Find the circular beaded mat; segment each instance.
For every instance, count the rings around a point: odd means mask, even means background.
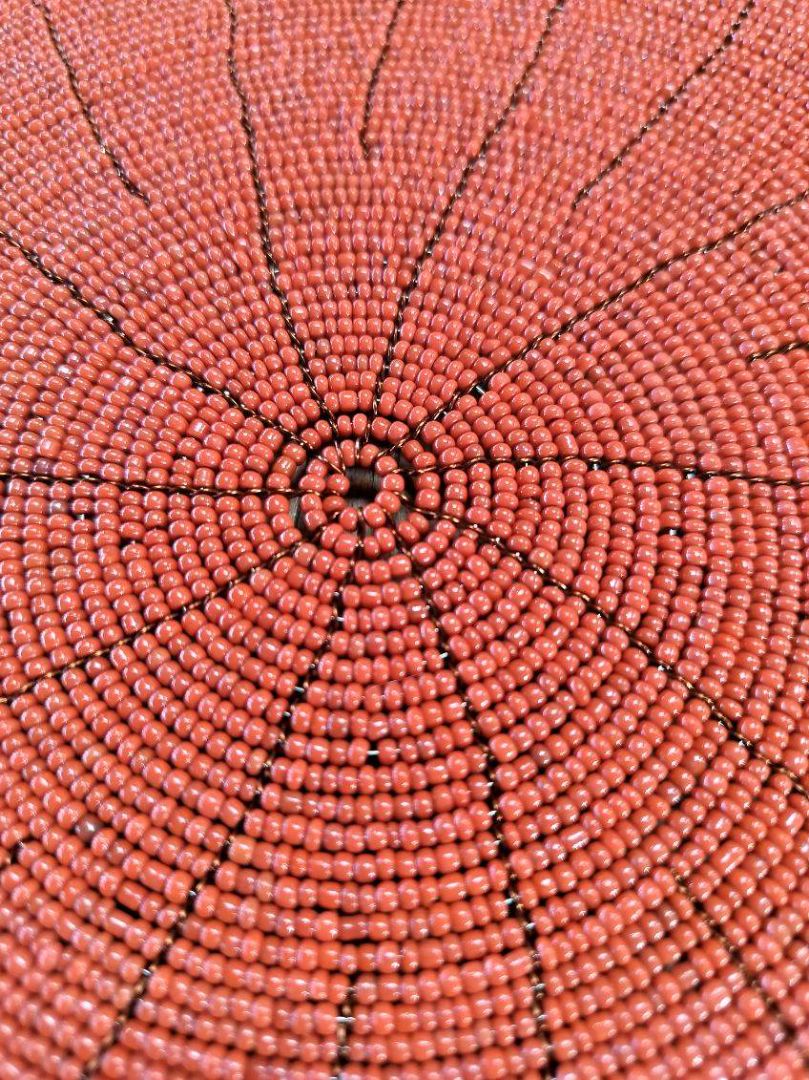
[[[809,1077],[809,6],[795,0],[123,0],[2,0],[0,270],[0,1080],[534,1080]]]

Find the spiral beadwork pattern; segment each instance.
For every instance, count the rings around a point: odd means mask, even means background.
[[[0,1080],[723,1080],[809,1077],[809,13],[801,0],[2,0],[0,244]]]

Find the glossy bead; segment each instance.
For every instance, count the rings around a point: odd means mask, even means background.
[[[133,4],[12,3],[4,29],[0,195],[0,1056],[2,1080],[443,1080],[800,1077],[809,1071],[809,400],[805,15],[795,3],[483,2],[234,0]]]

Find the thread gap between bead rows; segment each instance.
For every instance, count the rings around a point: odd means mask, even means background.
[[[650,117],[594,177],[579,190],[573,200],[571,210],[577,209],[581,202],[590,195],[595,187],[620,166],[629,154],[642,142],[645,137],[663,118],[668,112],[685,94],[693,81],[705,74],[712,62],[721,56],[732,44],[755,5],[756,0],[748,0],[739,11],[722,39],[685,78],[674,91],[665,98]]]
[[[124,329],[118,318],[86,297],[74,281],[48,268],[38,253],[15,238],[6,229],[0,229],[0,240],[15,250],[39,273],[52,284],[64,288],[75,302],[101,320],[125,346],[157,366],[165,368],[188,378],[192,385],[207,396],[219,396],[246,418],[256,420],[266,428],[296,443],[309,454],[315,450],[298,433],[269,418],[259,411],[243,403],[225,387],[217,388],[203,377],[189,369],[150,349],[139,345]]]
[[[467,529],[495,547],[506,557],[511,557],[525,570],[536,573],[550,586],[558,589],[565,595],[578,600],[593,614],[624,634],[632,646],[639,651],[655,666],[681,685],[691,697],[701,701],[732,738],[772,770],[785,776],[799,794],[809,801],[809,790],[802,779],[785,765],[774,761],[762,752],[754,743],[739,732],[736,722],[723,711],[715,700],[669,663],[658,658],[653,648],[638,638],[633,631],[622,624],[593,598],[556,578],[545,567],[529,562],[523,554],[507,548],[499,538],[484,532],[477,526],[436,511],[418,510],[426,516],[445,521],[459,528]]]
[[[248,570],[240,572],[222,585],[152,621],[122,637],[113,643],[84,656],[75,659],[47,672],[32,678],[16,689],[0,696],[0,705],[7,705],[32,691],[42,682],[57,679],[74,670],[84,670],[91,661],[109,657],[116,649],[128,646],[144,636],[152,634],[167,622],[184,618],[190,612],[200,610],[211,601],[226,596],[229,590],[248,581],[255,574],[273,569],[282,558],[293,555],[300,547],[315,544],[319,532],[312,538],[304,538],[289,547],[281,547],[267,560],[257,563]]]
[[[266,191],[259,167],[257,133],[251,117],[251,109],[246,89],[241,80],[236,59],[236,50],[238,27],[238,17],[235,0],[223,0],[228,14],[228,46],[227,63],[229,79],[239,104],[240,122],[244,133],[250,173],[258,217],[260,243],[269,277],[270,287],[279,303],[286,332],[297,355],[302,375],[314,399],[330,427],[336,441],[340,437],[336,418],[318,391],[305,350],[295,327],[288,297],[280,282],[281,270],[272,249]]]
[[[557,454],[504,457],[492,457],[486,456],[462,459],[461,461],[415,469],[400,468],[400,472],[409,472],[411,477],[455,471],[478,465],[486,465],[492,468],[509,465],[520,468],[530,466],[539,468],[547,464],[567,465],[578,462],[592,469],[606,470],[615,466],[623,467],[633,471],[643,469],[678,472],[686,479],[700,479],[706,481],[718,478],[758,485],[801,488],[809,486],[809,479],[802,480],[796,477],[777,478],[727,469],[710,470],[694,465],[686,465],[671,461],[638,460],[624,457],[594,457],[579,453],[567,454]]]
[[[696,245],[655,264],[632,281],[571,317],[555,331],[536,335],[501,364],[476,379],[466,387],[457,389],[446,403],[420,420],[411,431],[394,445],[393,450],[399,450],[410,438],[418,438],[428,424],[440,420],[455,409],[461,399],[486,389],[495,376],[508,370],[511,365],[524,359],[544,342],[556,342],[592,316],[600,313],[651,281],[660,274],[693,257],[712,253],[724,244],[744,236],[760,222],[801,205],[809,198],[809,188],[805,188],[787,199],[764,208],[712,241]],[[809,343],[791,341],[780,346],[746,356],[746,362],[750,363],[804,347],[809,348]]]
[[[260,808],[264,794],[271,781],[272,770],[279,757],[283,753],[292,730],[292,722],[296,706],[304,699],[308,689],[315,677],[321,660],[329,648],[337,624],[346,586],[353,576],[357,554],[350,561],[348,570],[335,595],[333,616],[325,632],[322,646],[315,653],[302,682],[294,687],[279,723],[279,735],[274,742],[257,777],[256,787],[242,814],[200,878],[191,886],[178,916],[170,928],[160,950],[152,962],[144,969],[128,1001],[118,1014],[108,1034],[80,1074],[80,1080],[93,1080],[106,1057],[122,1038],[127,1025],[134,1017],[139,1003],[144,999],[155,971],[167,962],[173,947],[180,938],[193,910],[201,890],[215,881],[216,874],[228,857],[233,841],[242,834],[250,815]],[[290,554],[307,542],[300,541],[286,553]]]
[[[370,148],[367,137],[378,82],[384,65],[389,54],[395,29],[403,8],[407,0],[396,0],[392,14],[386,28],[383,44],[371,74],[366,93],[359,136],[360,145],[366,160],[370,158]]]
[[[54,487],[63,484],[70,487],[85,483],[97,486],[109,485],[123,491],[143,493],[175,494],[189,496],[269,496],[274,495],[293,496],[299,493],[294,489],[265,487],[253,488],[230,488],[200,485],[196,486],[132,480],[118,480],[91,473],[81,473],[68,476],[57,476],[32,472],[11,471],[0,472],[0,483],[9,483],[18,480],[31,485],[39,483],[49,487]],[[78,498],[89,498],[89,496],[74,496]]]
[[[148,196],[130,177],[119,158],[106,141],[94,116],[91,108],[81,91],[76,70],[65,48],[49,7],[45,0],[33,0],[34,6],[40,11],[53,47],[64,68],[72,94],[82,113],[93,138],[102,154],[109,160],[116,175],[127,192],[148,205],[150,201]]]
[[[468,696],[469,689],[456,664],[446,666],[453,674],[472,727],[475,740],[484,756],[487,785],[487,800],[493,838],[507,878],[507,906],[513,907],[515,916],[522,930],[531,965],[529,977],[532,997],[532,1009],[537,1035],[545,1048],[547,1056],[542,1073],[544,1080],[552,1080],[557,1070],[556,1057],[545,1011],[545,976],[541,959],[537,929],[522,901],[519,880],[512,866],[512,850],[505,837],[504,824],[500,803],[503,792],[496,775],[496,760],[479,725],[479,712]],[[434,604],[421,569],[411,560],[412,573],[419,586],[423,600],[445,655],[451,658],[449,643],[441,621],[440,613]]]
[[[740,948],[735,945],[719,922],[708,910],[704,903],[695,895],[686,878],[681,874],[673,870],[669,870],[678,889],[688,900],[697,916],[707,928],[709,933],[718,940],[726,952],[732,964],[737,968],[748,987],[758,994],[768,1012],[776,1022],[802,1058],[804,1066],[809,1070],[809,1051],[803,1045],[801,1033],[786,1016],[777,1001],[768,991],[760,979],[746,962]]]
[[[434,228],[414,263],[409,281],[401,292],[398,301],[392,329],[387,342],[381,369],[375,381],[371,417],[367,425],[366,441],[379,411],[383,386],[389,374],[394,352],[402,333],[405,310],[417,286],[421,271],[443,235],[454,207],[463,196],[473,173],[486,156],[492,144],[522,100],[525,89],[541,57],[557,16],[561,13],[567,0],[557,0],[546,15],[543,27],[530,58],[523,68],[517,81],[513,86],[506,104],[495,121],[486,131],[477,151],[466,161],[459,178],[441,212]]]

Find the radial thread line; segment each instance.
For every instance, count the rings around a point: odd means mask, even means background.
[[[0,472],[0,483],[6,483],[17,480],[32,484],[39,483],[49,486],[64,484],[68,486],[76,486],[82,483],[113,486],[122,491],[132,491],[142,493],[157,492],[171,495],[176,494],[192,497],[198,495],[215,497],[226,496],[264,496],[275,495],[292,496],[300,493],[292,489],[282,488],[220,488],[209,486],[191,486],[172,484],[151,483],[144,481],[135,481],[115,480],[104,477],[99,474],[84,473],[63,477],[11,470]]]
[[[265,791],[272,778],[272,772],[276,762],[284,750],[292,729],[292,721],[295,708],[303,699],[332,640],[334,631],[339,622],[345,588],[353,573],[354,560],[351,564],[334,600],[334,611],[321,647],[315,654],[301,683],[296,686],[279,721],[279,733],[258,774],[254,792],[237,821],[204,872],[190,888],[179,914],[169,929],[158,953],[144,968],[126,1004],[119,1013],[106,1037],[80,1074],[80,1080],[89,1080],[96,1075],[105,1057],[119,1041],[128,1023],[134,1018],[138,1005],[146,994],[155,971],[167,962],[173,947],[181,937],[202,890],[215,884],[217,873],[227,859],[234,840],[242,835],[249,816],[260,808]],[[301,541],[283,553],[291,555],[306,542]]]
[[[384,383],[390,372],[394,352],[402,333],[405,310],[416,287],[423,268],[443,234],[454,207],[465,192],[472,175],[477,167],[485,157],[494,141],[520,102],[530,78],[542,55],[556,18],[564,8],[566,0],[557,0],[546,16],[545,23],[531,56],[514,85],[507,103],[497,119],[485,134],[475,154],[467,162],[449,198],[446,203],[430,236],[414,264],[409,281],[400,294],[392,330],[388,340],[381,370],[375,384],[372,413],[367,431],[378,414]]]
[[[11,848],[4,852],[0,856],[0,872],[17,864],[21,857],[25,844],[25,840],[20,840],[14,844]]]
[[[709,911],[705,905],[694,893],[684,876],[672,870],[669,870],[679,890],[689,902],[697,915],[705,925],[710,933],[719,941],[727,953],[731,961],[743,977],[747,986],[761,998],[767,1010],[799,1053],[805,1066],[809,1069],[809,1052],[803,1048],[799,1031],[787,1018],[777,1002],[745,961],[740,949],[732,942],[721,925]]]
[[[268,272],[271,289],[279,303],[286,333],[298,357],[301,372],[314,399],[318,404],[332,431],[335,439],[339,438],[336,418],[317,389],[315,378],[311,371],[304,347],[295,328],[288,297],[280,283],[280,268],[273,252],[270,231],[266,189],[260,174],[256,131],[252,121],[249,100],[239,74],[236,58],[236,45],[238,26],[238,18],[234,0],[224,0],[229,19],[229,38],[227,63],[230,80],[239,102],[241,126],[244,132],[250,167],[250,174],[257,206],[260,244]]]
[[[411,561],[413,575],[418,584],[426,607],[439,639],[443,659],[455,679],[469,717],[476,743],[484,753],[487,784],[487,800],[495,842],[508,879],[508,895],[507,904],[520,924],[531,959],[530,979],[532,991],[532,1008],[537,1033],[546,1048],[547,1058],[543,1074],[549,1080],[556,1075],[558,1064],[547,1023],[545,1008],[545,978],[541,960],[537,929],[521,898],[519,880],[512,866],[512,850],[505,837],[505,824],[499,804],[504,793],[497,778],[497,763],[488,742],[479,725],[479,710],[469,698],[469,687],[455,664],[449,665],[448,661],[453,660],[449,639],[442,624],[441,615],[430,594],[421,570]]]
[[[71,670],[84,669],[91,660],[107,658],[118,648],[127,646],[145,635],[152,634],[164,624],[170,621],[181,619],[190,612],[202,609],[210,601],[225,596],[232,588],[249,580],[252,575],[263,570],[271,570],[285,555],[290,554],[309,541],[300,541],[292,547],[280,549],[268,560],[238,574],[227,582],[202,596],[183,605],[131,632],[111,644],[30,679],[13,691],[0,695],[0,705],[8,705],[31,691],[42,682],[53,679],[60,679]]]
[[[350,1037],[355,1021],[355,1014],[358,976],[360,972],[355,972],[350,979],[346,994],[341,1004],[337,1019],[337,1047],[330,1073],[331,1080],[345,1080],[345,1071],[349,1063],[350,1047]]]
[[[24,245],[5,230],[0,229],[0,239],[15,250],[39,273],[52,284],[66,289],[73,300],[82,307],[91,312],[109,328],[128,348],[157,365],[186,376],[195,387],[205,394],[221,397],[244,416],[256,420],[269,429],[295,442],[308,452],[313,449],[300,436],[245,405],[226,388],[218,389],[202,377],[161,355],[139,345],[124,329],[118,318],[105,309],[98,306],[86,298],[76,283],[48,268],[38,253]]]
[[[803,349],[809,350],[809,341],[801,340],[795,340],[778,345],[771,348],[755,352],[746,357],[746,362],[750,364],[757,361],[763,360],[767,360],[778,355],[786,355],[798,350]]]
[[[680,672],[670,663],[657,657],[653,648],[637,637],[631,628],[627,628],[611,613],[606,610],[591,596],[556,578],[544,567],[531,561],[523,554],[509,549],[500,538],[489,534],[480,527],[440,512],[423,509],[408,501],[412,509],[435,520],[444,520],[460,529],[469,530],[501,551],[504,556],[512,558],[524,569],[538,574],[548,585],[558,589],[564,594],[581,602],[587,611],[601,619],[608,625],[625,634],[630,644],[645,656],[649,663],[681,685],[691,697],[702,702],[709,710],[714,719],[727,731],[730,738],[768,766],[770,770],[784,775],[800,795],[809,800],[809,790],[802,779],[790,768],[769,758],[754,743],[739,732],[736,722],[723,711],[716,701]]]
[[[368,129],[372,113],[374,100],[377,86],[382,70],[390,51],[393,35],[401,12],[407,0],[397,0],[393,12],[387,26],[383,44],[370,78],[364,104],[363,117],[359,135],[359,140],[365,159],[370,157],[370,147],[367,140]]]
[[[710,65],[729,48],[734,41],[757,0],[748,0],[739,12],[723,38],[703,59],[699,64],[659,106],[654,114],[650,117],[597,175],[579,190],[572,203],[572,209],[575,210],[594,188],[623,163],[625,159],[642,141],[646,135],[654,128],[685,93],[693,82],[706,73]]]
[[[480,464],[485,464],[492,468],[502,465],[511,465],[517,468],[528,466],[540,468],[547,464],[564,465],[577,462],[594,469],[606,470],[614,466],[621,466],[632,471],[647,469],[654,471],[672,471],[680,473],[684,479],[696,478],[705,481],[720,477],[732,481],[742,481],[752,485],[798,488],[809,487],[809,479],[802,480],[795,477],[779,478],[755,475],[733,470],[707,470],[694,465],[684,465],[671,461],[640,461],[628,458],[590,457],[577,454],[550,454],[543,455],[502,458],[480,457],[464,459],[460,462],[444,465],[430,466],[416,470],[399,467],[405,475],[416,476],[460,470]]]
[[[150,199],[130,178],[123,165],[104,137],[93,115],[91,107],[82,94],[75,69],[62,41],[47,4],[42,0],[33,0],[34,5],[41,13],[54,49],[65,70],[73,96],[78,104],[93,137],[102,154],[108,158],[118,178],[128,193],[148,204]]]
[[[629,283],[569,319],[554,332],[537,335],[502,363],[463,388],[455,391],[444,405],[418,422],[413,430],[401,439],[392,449],[397,451],[409,438],[416,438],[428,424],[441,419],[454,409],[463,397],[477,394],[486,390],[494,377],[525,357],[542,343],[558,341],[578,325],[609,307],[652,280],[658,275],[695,256],[710,254],[723,245],[743,236],[764,220],[800,205],[809,198],[809,187],[786,200],[772,205],[760,211],[713,241],[689,248],[656,264]],[[748,362],[786,350],[788,346],[781,346],[768,353],[748,357]],[[800,344],[790,343],[792,348],[800,348]]]
[[[556,580],[541,567],[531,564],[520,555],[503,547],[497,538],[488,536],[479,529],[443,514],[428,514],[454,524],[459,529],[468,528],[501,549],[505,555],[510,555],[526,569],[534,570],[549,584],[584,603],[587,609],[625,634],[632,645],[645,655],[654,665],[683,686],[691,697],[698,699],[707,705],[712,715],[727,732],[729,737],[767,767],[771,774],[783,774],[791,783],[794,791],[809,802],[809,792],[799,778],[788,768],[773,761],[737,731],[735,724],[719,707],[711,697],[705,694],[669,664],[656,658],[650,647],[635,637],[634,633],[624,627],[590,597]],[[809,1054],[801,1047],[799,1034],[786,1018],[777,1004],[746,965],[740,952],[729,940],[720,926],[691,892],[682,876],[670,870],[676,882],[713,934],[718,937],[750,987],[762,996],[766,1006],[803,1057],[805,1064],[809,1065]],[[419,573],[418,578],[424,599],[441,640],[444,654],[449,657],[449,644],[440,621],[440,615],[430,598],[423,579]],[[469,716],[476,716],[476,710],[468,698],[468,691],[456,670],[455,674],[462,691]],[[556,1059],[551,1059],[549,1066],[554,1077],[557,1066]],[[482,745],[485,753],[491,754],[484,739]],[[491,785],[491,790],[497,792],[496,778]],[[477,724],[473,724],[476,740],[478,736]]]

